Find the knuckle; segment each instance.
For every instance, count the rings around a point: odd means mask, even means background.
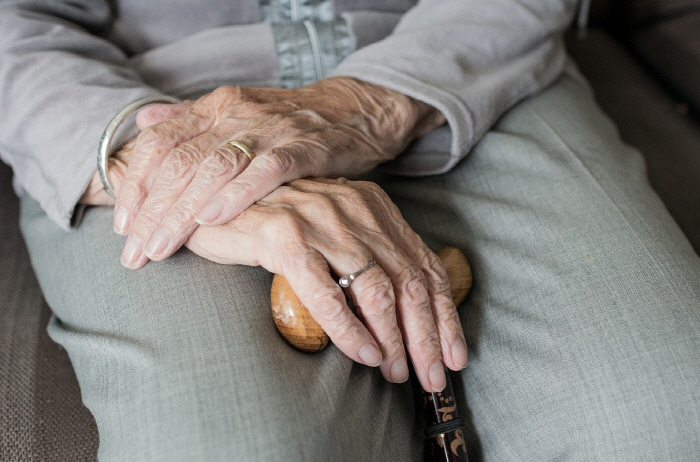
[[[400,331],[399,332],[397,328],[396,334],[391,336],[390,340],[382,342],[389,353],[390,356],[397,356],[401,355],[405,350],[404,345],[404,341]]]
[[[330,215],[336,215],[337,211],[333,200],[324,194],[314,192],[304,193],[304,195],[308,205],[314,209],[314,211],[322,213],[327,216]]]
[[[458,312],[450,296],[444,296],[435,301],[436,308],[434,313],[436,325],[440,326],[441,329],[446,327],[455,332],[461,331],[461,324]]]
[[[321,114],[314,110],[310,109],[301,109],[293,112],[292,114],[299,127],[306,128],[320,126],[325,126],[330,124]]]
[[[423,273],[417,266],[410,264],[400,273],[403,280],[403,288],[408,298],[417,302],[424,301],[427,297],[427,282]]]
[[[220,100],[236,99],[240,98],[241,94],[241,87],[228,85],[224,85],[219,87],[212,91],[211,96],[213,99]]]
[[[380,317],[395,316],[395,302],[393,290],[390,280],[386,279],[382,279],[363,288],[360,295],[364,300],[372,300],[372,305],[367,307],[369,312],[368,316],[376,316]]]
[[[306,237],[301,217],[290,209],[285,207],[279,207],[271,219],[265,221],[265,229],[272,239],[287,245],[288,250],[302,248],[306,246]]]
[[[280,186],[267,196],[270,197],[274,197],[278,201],[285,204],[296,203],[303,199],[305,195],[294,187],[292,183],[288,183]]]
[[[237,95],[235,108],[236,110],[236,114],[241,114],[246,116],[246,118],[257,120],[263,119],[269,122],[276,115],[269,112],[268,108],[265,105],[258,102],[250,95],[244,92],[241,92]]]
[[[167,156],[162,165],[161,170],[161,174],[167,178],[175,179],[184,177],[191,172],[197,162],[196,161],[199,154],[193,147],[187,144],[184,144],[175,149]]]
[[[423,351],[440,351],[441,349],[440,341],[439,336],[436,330],[432,329],[419,337],[413,341],[411,346],[418,350]]]
[[[441,328],[442,329],[446,328],[448,332],[450,332],[454,335],[461,335],[463,331],[459,316],[453,304],[453,308],[438,311],[437,321]]]
[[[235,183],[231,183],[232,187],[230,188],[226,188],[220,192],[221,196],[225,197],[229,203],[234,203],[242,197],[247,197],[251,195],[256,189],[256,185],[249,179],[239,177],[235,179]]]
[[[261,159],[265,162],[264,167],[271,173],[277,175],[284,175],[289,172],[293,171],[296,163],[294,156],[290,155],[287,149],[283,148],[272,148],[269,156],[262,156]]]
[[[180,226],[187,223],[193,222],[194,220],[195,211],[192,209],[190,204],[183,204],[178,205],[171,210],[168,215],[167,221],[175,225],[176,226]]]
[[[318,314],[325,322],[333,324],[340,324],[344,316],[344,296],[342,292],[339,288],[324,286],[313,290],[311,295],[314,306],[318,309]]]
[[[205,174],[213,176],[222,174],[237,168],[239,164],[238,158],[227,148],[218,148],[202,162],[200,168]]]
[[[288,135],[291,133],[303,128],[303,123],[296,117],[285,114],[275,114],[271,121],[271,125],[275,127],[279,130],[286,133]]]
[[[215,95],[223,94],[227,94],[231,92],[235,87],[233,86],[227,85],[223,85],[218,87],[211,93]]]
[[[142,230],[146,230],[151,229],[159,223],[160,219],[159,215],[157,210],[145,209],[141,209],[134,223],[134,231],[137,233]]]
[[[281,206],[275,215],[274,221],[276,222],[277,226],[282,227],[282,229],[294,229],[299,227],[298,216],[293,212],[287,208]]]
[[[397,328],[396,335],[392,335],[391,340],[382,342],[387,350],[389,357],[395,357],[397,358],[403,356],[406,352],[406,346],[404,343],[403,337],[400,332]]]
[[[445,276],[446,277],[437,277],[432,279],[433,284],[435,293],[440,294],[445,294],[446,296],[450,296],[451,290],[449,279]],[[451,301],[451,296],[450,299]]]
[[[447,271],[442,261],[435,253],[428,249],[422,257],[422,266],[430,277],[435,290],[438,293],[449,293],[450,287]]]
[[[356,323],[349,320],[340,325],[337,330],[334,341],[340,344],[350,345],[351,344],[356,344],[362,337],[362,332],[360,326]]]
[[[118,200],[119,204],[129,204],[142,199],[146,197],[148,191],[147,190],[144,183],[141,180],[133,178],[128,178],[121,186],[119,191]]]
[[[138,136],[137,143],[140,148],[151,148],[155,146],[165,142],[165,137],[163,132],[158,125],[152,125],[143,130]]]
[[[356,188],[347,183],[345,184],[338,185],[333,188],[335,198],[347,207],[350,207],[354,210],[360,210],[364,212],[371,211],[370,206],[364,195],[359,192]]]

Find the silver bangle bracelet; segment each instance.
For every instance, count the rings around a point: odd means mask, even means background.
[[[158,96],[152,96],[141,98],[132,102],[119,111],[110,121],[102,135],[98,148],[97,169],[105,191],[113,198],[116,198],[111,183],[107,174],[108,164],[108,159],[111,155],[110,150],[114,136],[121,125],[129,116],[142,107],[150,104],[159,103],[180,103],[179,99],[168,96],[160,95]]]

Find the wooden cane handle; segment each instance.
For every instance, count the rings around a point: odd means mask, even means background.
[[[437,256],[441,259],[446,269],[451,291],[451,295],[454,303],[457,307],[465,300],[472,287],[473,281],[473,277],[470,265],[464,253],[459,249],[455,247],[445,247],[437,252]]]
[[[311,353],[319,351],[326,347],[329,341],[329,337],[311,315],[307,308],[303,305],[285,278],[278,274],[274,276],[271,291],[271,303],[273,317],[278,330],[288,343],[302,351]],[[472,284],[472,273],[468,260],[462,251],[454,247],[444,247],[437,254],[444,264],[446,268],[451,290],[451,295],[456,306],[462,303],[470,291]]]
[[[285,277],[279,274],[274,275],[271,290],[271,304],[274,321],[279,332],[288,343],[299,350],[309,353],[314,353],[320,351],[327,346],[329,339],[328,335],[316,321],[294,292]]]

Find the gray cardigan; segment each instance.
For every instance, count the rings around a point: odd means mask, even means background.
[[[506,109],[552,82],[565,68],[567,60],[561,34],[573,17],[577,0],[265,0],[43,0],[1,1],[0,6],[0,157],[14,169],[15,184],[36,199],[51,218],[64,228],[69,230],[77,202],[96,170],[96,151],[100,135],[113,115],[132,100],[149,95],[197,96],[223,84],[254,86],[295,86],[329,74],[349,76],[385,86],[431,104],[445,114],[449,123],[418,140],[386,168],[398,173],[410,175],[440,174],[455,166]],[[309,60],[289,55],[289,50],[310,50]],[[289,72],[297,72],[298,78],[289,80]]]

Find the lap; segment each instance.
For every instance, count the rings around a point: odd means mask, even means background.
[[[162,263],[151,263],[139,271],[129,271],[118,263],[123,239],[111,232],[112,211],[105,208],[89,208],[79,229],[69,234],[58,229],[32,200],[22,199],[22,226],[43,292],[56,316],[48,327],[51,337],[66,348],[76,371],[84,402],[95,416],[100,436],[99,456],[101,461],[120,460],[328,460],[419,460],[421,445],[418,427],[414,428],[410,384],[394,385],[385,382],[374,370],[353,363],[333,346],[314,356],[292,350],[276,332],[270,309],[271,274],[259,268],[217,265],[184,250]]]
[[[699,369],[693,355],[700,345],[700,263],[647,182],[641,156],[624,145],[582,87],[566,77],[547,91],[513,108],[458,167],[447,174],[428,178],[401,178],[378,174],[371,176],[389,192],[406,218],[433,249],[452,244],[466,250],[475,271],[475,291],[460,308],[470,347],[470,366],[454,378],[470,425],[472,448],[487,460],[516,460],[608,458],[621,460],[648,457],[652,437],[661,453],[683,458],[697,440]],[[22,227],[44,295],[57,316],[50,326],[51,335],[69,351],[86,401],[101,430],[101,459],[185,460],[203,456],[228,460],[258,458],[297,460],[381,460],[417,460],[421,442],[408,385],[387,385],[376,370],[354,365],[333,347],[313,357],[288,348],[275,331],[269,309],[270,275],[261,269],[215,265],[184,250],[162,263],[151,263],[136,273],[122,268],[118,261],[123,240],[111,232],[111,210],[91,208],[77,231],[67,234],[54,225],[29,198],[23,200]]]
[[[565,77],[550,89],[512,109],[482,141],[459,168],[438,177],[417,179],[376,176],[401,209],[404,216],[432,248],[455,244],[465,250],[474,267],[475,287],[460,312],[470,348],[470,365],[461,375],[462,394],[472,423],[472,448],[481,451],[485,460],[692,460],[700,431],[700,366],[696,357],[700,344],[700,261],[648,183],[641,155],[621,142],[616,131],[580,84]]]

